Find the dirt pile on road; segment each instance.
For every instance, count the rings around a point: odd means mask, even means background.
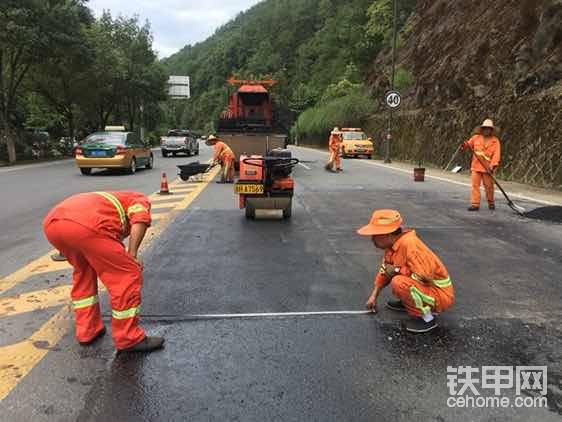
[[[543,186],[562,188],[562,0],[500,0],[493,2],[478,0],[420,0],[398,53],[397,66],[410,74],[411,84],[403,88],[404,104],[397,116],[393,154],[399,158],[442,165],[447,162],[458,144],[469,135],[474,126],[486,117],[491,117],[501,129],[504,156],[501,177]],[[379,98],[388,87],[389,50],[377,56],[369,82]],[[387,126],[387,114],[382,112],[373,117],[370,127],[380,140]]]

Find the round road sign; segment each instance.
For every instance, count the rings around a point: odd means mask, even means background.
[[[401,102],[401,96],[399,92],[397,91],[390,91],[386,93],[385,97],[385,101],[388,107],[393,108],[397,108],[400,106]]]

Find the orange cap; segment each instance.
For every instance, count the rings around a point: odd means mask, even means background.
[[[390,234],[400,228],[402,223],[402,218],[399,212],[395,210],[377,210],[373,212],[370,223],[356,231],[358,234],[366,236]]]

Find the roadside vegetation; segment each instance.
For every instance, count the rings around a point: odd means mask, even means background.
[[[368,115],[376,111],[377,106],[366,84],[374,70],[372,64],[377,54],[390,46],[392,30],[392,0],[350,0],[345,2],[334,0],[266,0],[244,13],[239,14],[235,19],[217,30],[213,36],[201,43],[186,46],[181,51],[165,60],[164,64],[171,74],[190,75],[192,79],[192,99],[169,107],[176,109],[172,116],[178,125],[210,129],[214,120],[226,104],[227,90],[224,83],[230,75],[243,78],[274,78],[280,82],[273,89],[276,113],[284,127],[294,135],[314,140],[324,139],[335,124],[360,125]],[[402,34],[411,29],[410,17],[415,5],[415,0],[400,0],[398,27]],[[407,69],[402,69],[398,82],[411,85],[412,79]]]
[[[85,0],[3,0],[0,5],[0,162],[59,156],[71,153],[73,141],[107,125],[124,125],[130,130],[137,131],[141,122],[149,131],[154,130],[161,119],[160,101],[165,101],[167,76],[165,69],[158,61],[152,46],[152,36],[149,22],[142,24],[135,18],[112,17],[109,12],[95,19]]]

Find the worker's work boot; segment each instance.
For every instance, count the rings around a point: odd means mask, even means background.
[[[338,172],[343,172],[343,169],[339,168],[335,170]]]
[[[215,182],[218,184],[225,184],[225,181],[223,180],[219,180]]]
[[[495,210],[495,205],[494,203],[490,203],[488,206],[489,210]]]
[[[414,333],[425,333],[430,331],[438,327],[438,323],[435,317],[429,322],[425,322],[422,318],[417,318],[409,320],[406,324],[406,331]]]
[[[62,252],[58,252],[52,255],[51,254],[51,259],[56,262],[62,262],[67,261],[67,259]]]
[[[479,211],[479,207],[475,206],[474,207],[473,205],[469,207],[468,210],[469,211]]]
[[[118,353],[131,353],[135,352],[146,353],[162,348],[164,343],[164,337],[149,337],[147,336],[140,342],[128,348],[119,350]]]
[[[82,346],[87,346],[91,345],[99,339],[103,337],[106,333],[106,329],[104,326],[96,335],[95,337],[88,341],[84,342],[80,342],[78,343]]]
[[[396,311],[405,312],[406,310],[405,306],[404,305],[401,300],[389,300],[386,305],[387,308]]]

